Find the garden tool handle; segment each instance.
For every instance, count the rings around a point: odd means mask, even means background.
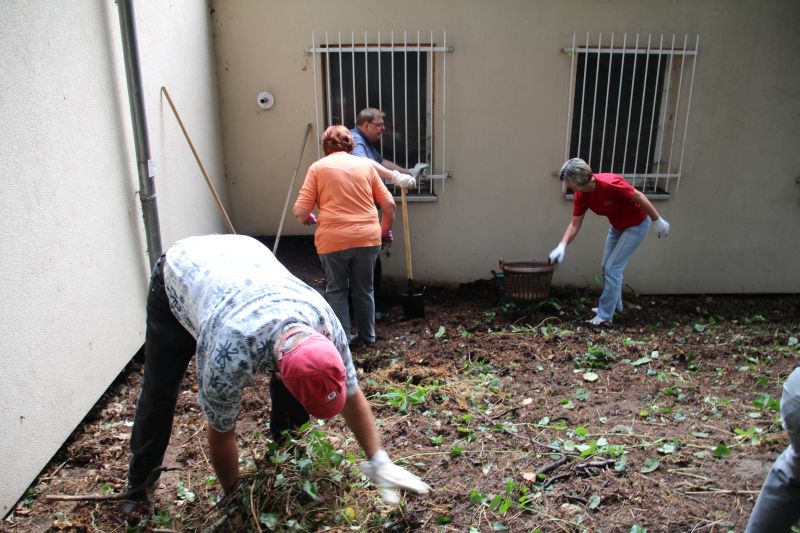
[[[282,213],[272,252],[276,255],[281,235],[287,209],[302,160],[308,136],[311,131],[312,127],[311,123],[308,123],[305,132],[296,168],[292,177]],[[312,212],[310,216],[314,216]]]
[[[403,220],[403,230],[405,250],[405,254],[407,277],[410,284],[413,279],[413,274],[411,250],[409,225],[407,203],[406,192],[405,188],[401,188],[401,201]]]
[[[229,230],[232,234],[236,234],[234,227],[207,172],[187,131],[171,97],[166,87],[162,85],[161,90],[173,112],[198,165],[204,178]]]

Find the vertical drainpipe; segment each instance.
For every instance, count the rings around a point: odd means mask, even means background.
[[[134,134],[139,182],[139,194],[141,203],[150,264],[152,268],[162,253],[162,248],[154,179],[154,165],[151,159],[148,133],[142,88],[137,39],[132,0],[117,0],[126,71],[127,85],[132,123]]]

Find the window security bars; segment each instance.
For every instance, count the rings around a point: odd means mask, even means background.
[[[414,36],[404,31],[401,38],[392,31],[387,39],[378,32],[374,36],[365,31],[362,37],[351,31],[348,42],[343,42],[342,32],[320,34],[312,33],[312,45],[308,52],[312,54],[317,138],[326,127],[332,124],[342,124],[349,128],[355,127],[356,116],[365,107],[381,109],[385,114],[386,130],[378,143],[383,157],[409,169],[419,162],[430,164],[427,176],[420,178],[417,188],[408,190],[409,195],[417,198],[434,200],[443,189],[444,179],[448,175],[446,164],[446,53],[453,52],[453,48],[447,46],[447,32],[442,32],[441,45],[437,44],[433,32],[426,35],[418,30]],[[318,142],[318,156],[322,156]]]
[[[630,183],[650,196],[667,198],[678,189],[682,172],[699,40],[699,35],[694,38],[694,50],[688,48],[689,38],[684,36],[682,41],[673,34],[671,38],[624,34],[620,42],[612,32],[609,45],[604,45],[602,32],[593,45],[587,32],[585,44],[577,45],[574,33],[571,47],[562,49],[571,57],[570,76],[570,89],[565,150],[565,158],[580,157],[586,161],[595,173],[613,173],[621,175]]]

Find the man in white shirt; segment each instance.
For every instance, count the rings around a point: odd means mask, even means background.
[[[183,239],[171,247],[158,262],[152,275],[148,297],[144,376],[132,432],[128,482],[129,490],[142,487],[150,473],[160,466],[169,441],[180,384],[191,359],[195,354],[199,405],[208,421],[208,439],[211,463],[226,495],[238,489],[238,450],[235,437],[235,424],[239,414],[243,390],[255,374],[271,374],[272,409],[270,426],[274,440],[282,438],[283,431],[303,425],[311,417],[330,418],[341,412],[369,460],[361,468],[382,489],[387,500],[397,502],[396,488],[427,494],[430,487],[413,474],[392,463],[381,446],[372,411],[357,382],[346,335],[332,309],[320,294],[287,271],[264,245],[249,237],[236,235],[210,235]],[[142,491],[149,497],[156,482]]]

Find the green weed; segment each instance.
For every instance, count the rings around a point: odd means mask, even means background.
[[[592,345],[587,350],[585,356],[574,358],[574,366],[577,368],[585,368],[610,369],[613,365],[615,361],[614,353],[609,349],[598,345]]]
[[[402,388],[394,388],[378,395],[378,398],[385,401],[388,405],[396,409],[403,414],[407,414],[412,407],[424,405],[432,388],[416,385],[406,382]]]

